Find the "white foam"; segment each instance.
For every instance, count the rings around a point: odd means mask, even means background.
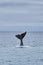
[[[30,46],[21,46],[17,45],[16,47],[21,48],[28,48],[26,47],[31,48]]]

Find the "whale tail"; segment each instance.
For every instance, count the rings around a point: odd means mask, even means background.
[[[20,39],[21,43],[20,42],[20,46],[23,46],[23,40],[21,40],[25,37],[26,33],[25,31],[24,33],[16,35],[17,38]]]
[[[19,39],[23,39],[25,37],[26,33],[25,31],[24,33],[16,35],[17,38]]]

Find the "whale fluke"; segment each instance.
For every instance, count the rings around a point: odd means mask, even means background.
[[[17,38],[21,40],[21,42],[20,46],[24,45],[23,44],[23,38],[25,37],[26,33],[25,31],[24,33],[16,35]]]
[[[19,39],[23,39],[26,34],[26,32],[24,32],[24,33],[16,35],[17,38]]]

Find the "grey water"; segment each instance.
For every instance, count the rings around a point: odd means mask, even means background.
[[[20,44],[20,40],[19,40],[14,36],[17,34],[22,32],[15,32],[11,31],[13,32],[0,32],[0,65],[21,65],[19,64],[24,65],[43,65],[43,32],[27,32],[27,33],[24,39],[23,40],[24,46],[30,46],[28,47],[21,48],[15,47]]]

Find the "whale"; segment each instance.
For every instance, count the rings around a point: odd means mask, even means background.
[[[20,41],[20,46],[21,46],[25,45],[23,43],[23,39],[25,36],[27,32],[26,32],[19,34],[15,35]]]

